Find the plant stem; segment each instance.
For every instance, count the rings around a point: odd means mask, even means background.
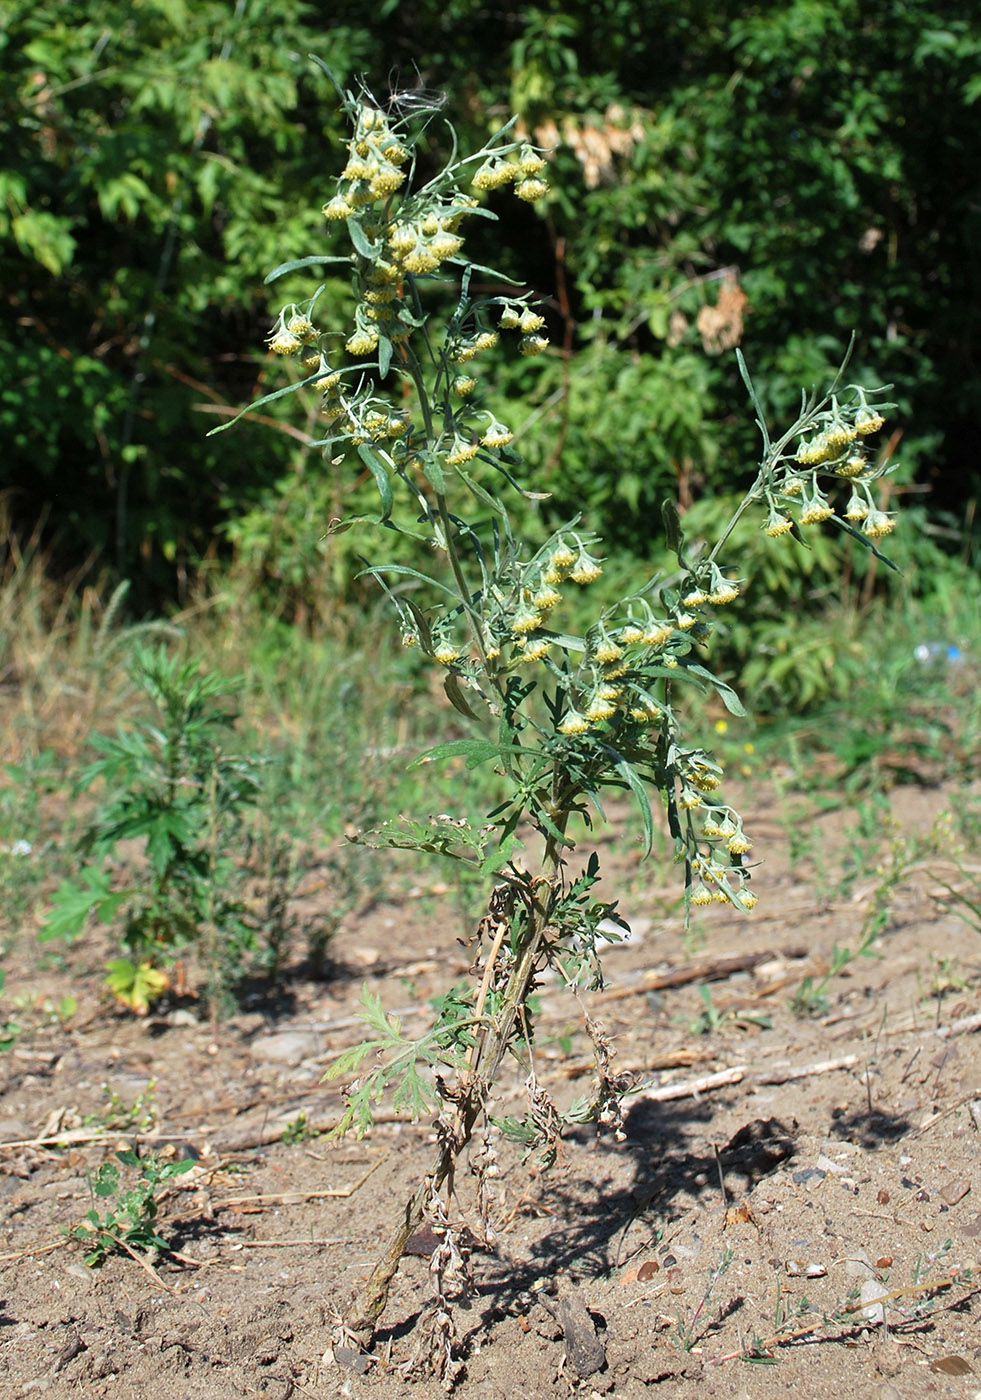
[[[540,878],[508,881],[505,907],[493,911],[496,928],[478,998],[480,1015],[504,952],[517,902],[524,895],[526,914],[524,934],[514,954],[497,1015],[487,1024],[473,1049],[455,1095],[456,1109],[451,1121],[439,1117],[439,1146],[429,1169],[405,1205],[385,1251],[345,1315],[344,1328],[360,1342],[367,1343],[387,1303],[390,1289],[409,1241],[423,1219],[426,1204],[448,1179],[451,1183],[457,1159],[470,1142],[475,1125],[485,1110],[488,1088],[495,1082],[499,1066],[520,1026],[548,924],[552,893],[561,880],[560,842],[549,835],[541,864],[545,873]],[[566,810],[555,824],[563,834],[570,814]]]

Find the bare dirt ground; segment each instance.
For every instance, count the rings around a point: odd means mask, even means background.
[[[755,881],[762,901],[750,919],[715,910],[704,922],[702,946],[683,945],[677,908],[643,880],[669,883],[671,867],[619,868],[634,938],[606,954],[607,988],[584,999],[618,1047],[618,1064],[647,1086],[629,1100],[623,1143],[580,1129],[566,1139],[549,1175],[536,1175],[502,1139],[488,1234],[474,1207],[472,1181],[462,1170],[448,1210],[473,1276],[453,1307],[457,1393],[480,1400],[526,1397],[754,1396],[965,1397],[981,1396],[981,1300],[964,1276],[981,1255],[981,942],[933,897],[953,868],[929,858],[897,888],[876,957],[856,960],[830,983],[823,1015],[794,1015],[789,1002],[805,974],[826,968],[832,946],[854,944],[877,881],[872,863],[843,887],[827,874],[846,859],[848,812],[817,820],[824,865],[819,898],[812,866],[792,865],[775,798],[762,794],[748,823],[767,862]],[[80,1006],[71,1023],[36,1023],[0,1061],[0,1394],[186,1400],[343,1396],[427,1400],[444,1392],[424,1363],[432,1331],[431,1230],[413,1240],[370,1357],[339,1346],[335,1324],[432,1155],[432,1125],[380,1122],[364,1141],[326,1139],[341,1102],[324,1066],[359,1034],[353,1016],[363,981],[421,1029],[425,1004],[466,970],[457,921],[436,899],[379,906],[332,944],[337,974],[327,983],[294,981],[277,1009],[262,1004],[215,1028],[188,1004],[140,1022],[100,1002],[97,943],[71,950],[70,964],[93,972],[39,970],[20,945],[8,959],[8,989],[30,986],[40,1009],[72,990]],[[161,1198],[160,1227],[181,1258],[114,1255],[96,1270],[85,1265],[83,1244],[66,1236],[92,1205],[89,1177],[116,1147],[134,1145],[195,1159]],[[592,1062],[573,1001],[546,984],[538,1033],[537,1074],[562,1107],[581,1092]],[[926,832],[956,791],[912,787],[891,793],[892,812],[906,831]],[[141,1138],[126,1112],[152,1079],[154,1120]],[[503,1112],[520,1112],[521,1073],[503,1083]]]

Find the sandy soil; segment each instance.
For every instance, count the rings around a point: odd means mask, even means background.
[[[647,1086],[629,1100],[623,1143],[581,1129],[568,1136],[549,1175],[537,1174],[498,1136],[499,1173],[486,1222],[475,1208],[472,1177],[461,1170],[448,1215],[472,1279],[454,1281],[452,1376],[460,1394],[480,1400],[569,1396],[773,1396],[974,1397],[981,1394],[981,1301],[964,1277],[981,1255],[981,942],[934,898],[952,868],[929,858],[896,891],[877,957],[857,960],[831,982],[824,1015],[795,1016],[789,1002],[805,974],[826,968],[832,945],[854,943],[877,881],[872,862],[847,880],[849,813],[818,819],[820,860],[792,867],[776,799],[762,795],[748,824],[767,860],[756,881],[762,902],[749,920],[718,910],[702,923],[703,945],[682,944],[682,923],[660,887],[672,872],[621,864],[622,907],[635,936],[606,955],[607,989],[585,1000],[619,1047],[617,1064]],[[353,1017],[362,981],[421,1028],[425,1003],[466,969],[454,915],[435,897],[381,905],[335,940],[336,975],[326,984],[294,980],[276,1008],[261,1003],[214,1028],[188,1003],[140,1023],[99,999],[96,943],[74,948],[63,971],[41,970],[21,945],[7,958],[8,992],[34,991],[26,1032],[0,1062],[0,1394],[192,1400],[247,1396],[437,1397],[444,1389],[426,1365],[432,1330],[431,1230],[415,1237],[369,1357],[345,1349],[335,1324],[432,1156],[432,1125],[381,1121],[363,1141],[332,1142],[319,1133],[338,1118],[339,1094],[320,1080],[333,1055],[359,1038]],[[90,1175],[120,1144],[195,1160],[161,1197],[160,1228],[181,1258],[116,1255],[89,1269],[82,1244],[66,1235],[91,1207]],[[592,1061],[571,1000],[543,986],[537,1074],[562,1107],[582,1091]],[[954,792],[923,788],[893,792],[893,813],[907,830],[925,832]],[[152,1079],[156,1088],[142,1136],[126,1112]],[[498,1111],[520,1112],[521,1074],[504,1079]],[[70,990],[80,1009],[66,1026],[44,1012]],[[709,1087],[662,1100],[657,1091],[704,1078]]]

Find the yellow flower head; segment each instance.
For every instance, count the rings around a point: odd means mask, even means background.
[[[558,727],[559,732],[568,736],[575,736],[586,732],[589,727],[589,721],[581,714],[572,709],[560,723]]]
[[[519,342],[519,352],[522,356],[531,357],[541,354],[548,348],[549,342],[548,338],[533,334],[522,336]]]
[[[348,219],[354,211],[352,207],[344,197],[337,195],[323,206],[322,212],[327,219],[333,221],[340,221]]]
[[[598,562],[582,551],[568,576],[572,581],[583,585],[591,583],[601,576],[602,569]],[[552,560],[556,557],[553,552]]]
[[[541,660],[548,654],[550,646],[548,639],[544,637],[538,637],[525,640],[522,649],[522,659],[529,662],[533,662]]]
[[[452,445],[446,457],[447,464],[451,466],[459,466],[473,459],[479,451],[479,443],[456,435]]]
[[[527,308],[522,313],[518,322],[518,328],[525,334],[531,334],[541,329],[545,323],[545,317]]]
[[[883,426],[885,419],[876,411],[865,406],[857,412],[855,420],[855,428],[858,434],[865,436],[877,431]]]
[[[346,342],[345,347],[350,354],[358,356],[370,353],[378,347],[378,332],[373,330],[357,329]]]
[[[895,527],[895,522],[894,518],[878,510],[871,510],[866,517],[862,527],[863,532],[868,538],[877,539],[892,533]]]
[[[540,613],[528,607],[521,607],[516,613],[510,624],[510,631],[519,636],[524,636],[538,629],[543,624],[543,619]]]
[[[521,180],[516,184],[515,191],[516,196],[526,202],[535,202],[549,192],[547,182],[535,177],[530,177]]]

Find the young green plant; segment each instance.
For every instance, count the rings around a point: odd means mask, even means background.
[[[303,374],[258,404],[315,384],[321,389],[325,433],[320,445],[329,470],[365,469],[378,485],[379,511],[370,522],[380,538],[405,541],[402,557],[368,566],[399,615],[404,643],[422,653],[439,675],[450,707],[441,720],[454,735],[422,757],[497,770],[505,794],[478,824],[456,814],[399,817],[371,835],[375,843],[441,854],[487,881],[490,894],[471,942],[471,980],[439,1003],[432,1027],[411,1039],[375,997],[364,996],[370,1036],[335,1062],[331,1075],[357,1074],[339,1130],[365,1131],[383,1094],[416,1116],[436,1110],[438,1141],[430,1168],[403,1207],[387,1249],[345,1316],[346,1331],[363,1343],[371,1337],[407,1243],[426,1212],[444,1218],[440,1194],[480,1124],[487,1130],[478,1163],[492,1160],[492,1098],[506,1058],[516,1059],[528,1081],[528,1113],[502,1125],[546,1162],[565,1123],[598,1122],[621,1134],[619,1100],[625,1087],[602,1029],[586,1018],[598,1068],[593,1090],[560,1115],[535,1076],[533,991],[547,969],[569,988],[601,985],[600,944],[619,935],[615,903],[594,897],[600,866],[595,854],[570,871],[575,844],[610,790],[633,797],[642,843],[650,852],[655,822],[651,793],[663,806],[690,907],[724,903],[746,912],[756,903],[746,858],[752,847],[738,812],[720,798],[721,765],[683,735],[674,699],[682,687],[715,693],[733,714],[744,713],[736,694],[703,663],[702,644],[742,587],[723,554],[735,522],[750,510],[762,511],[766,536],[799,540],[829,520],[872,549],[894,524],[876,505],[871,486],[881,474],[866,445],[884,421],[874,393],[836,381],[828,395],[804,400],[795,422],[774,438],[740,359],[763,437],[763,458],[755,480],[712,548],[687,544],[674,503],[664,504],[663,525],[678,567],[595,609],[584,627],[571,624],[585,610],[578,594],[602,575],[598,537],[575,518],[543,538],[523,539],[500,492],[511,491],[527,520],[542,495],[520,483],[513,428],[489,408],[481,369],[508,336],[519,354],[531,358],[548,352],[545,318],[519,286],[467,260],[463,236],[471,223],[497,217],[483,200],[487,191],[508,190],[530,203],[546,196],[545,158],[504,127],[481,151],[460,157],[454,139],[447,165],[426,179],[420,140],[439,112],[416,101],[383,109],[365,92],[342,96],[353,127],[345,166],[323,214],[348,232],[350,250],[338,257],[315,254],[280,265],[268,281],[330,262],[347,262],[357,302],[352,326],[317,325],[322,290],[284,307],[269,339],[272,352],[297,360]],[[839,514],[825,487],[828,482],[850,492]]]

